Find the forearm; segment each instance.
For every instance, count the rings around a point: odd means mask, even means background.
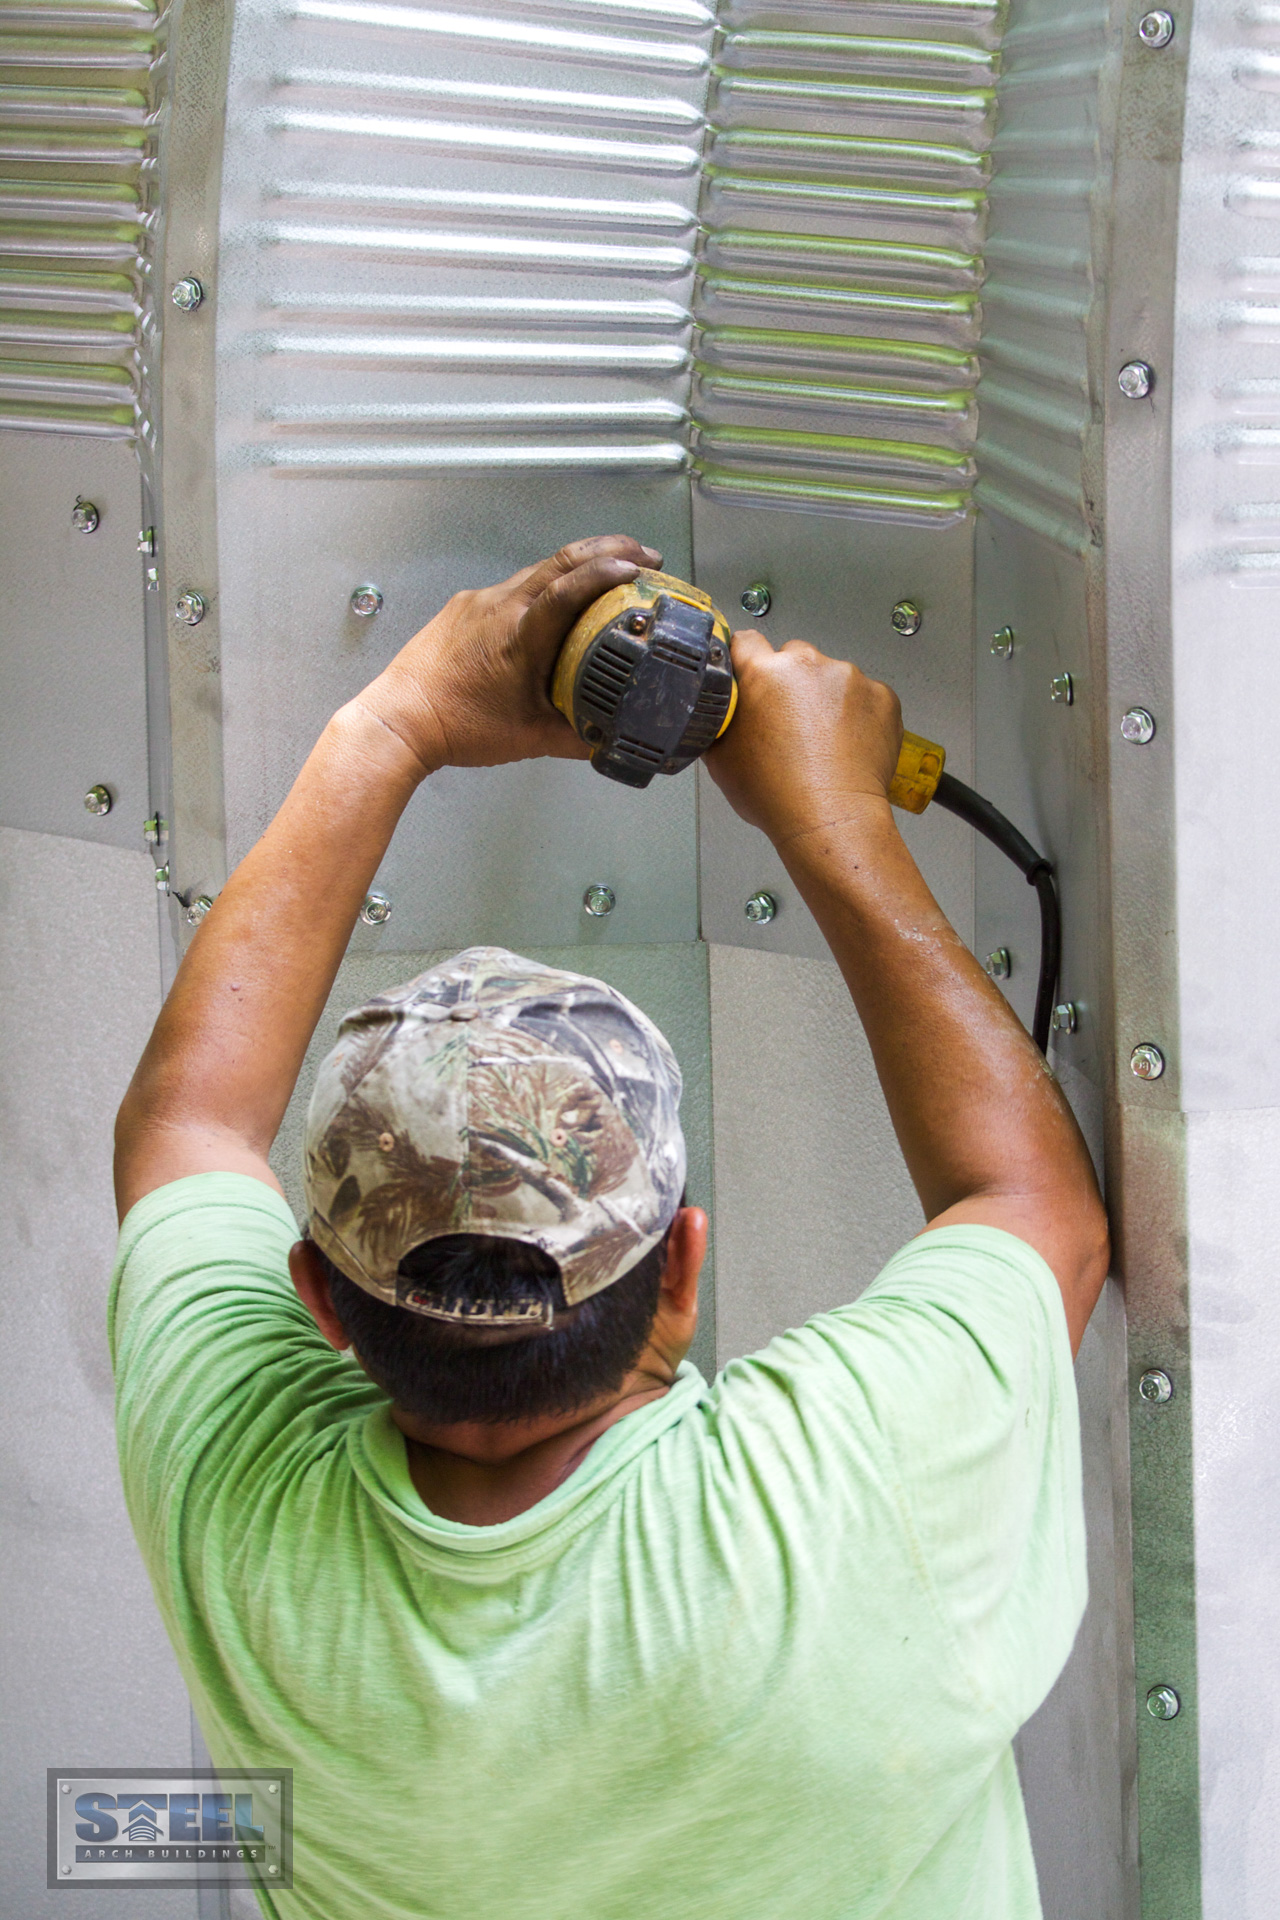
[[[270,828],[235,870],[184,959],[117,1120],[116,1183],[120,1212],[162,1179],[209,1163],[230,1169],[258,1170],[273,1140],[359,911],[401,814],[427,769],[400,737],[358,700],[340,710],[326,728]]]
[[[1071,1111],[1040,1052],[937,906],[898,830],[887,802],[869,797],[849,807],[841,823],[798,834],[780,848],[789,871],[823,931],[850,989],[867,1035],[898,1139],[928,1220],[935,1221],[961,1206],[996,1201],[1002,1219],[1031,1221],[1025,1235],[1058,1267],[1080,1257],[1059,1252],[1057,1236],[1089,1244],[1088,1221],[1095,1221],[1094,1248],[1105,1264],[1105,1231],[1092,1165]]]

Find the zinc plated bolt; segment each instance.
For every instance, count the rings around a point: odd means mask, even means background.
[[[156,891],[164,896],[170,892],[170,867],[166,864],[155,867],[154,872]]]
[[[210,896],[201,894],[185,908],[184,918],[188,926],[198,927],[210,911],[214,903]]]
[[[1118,384],[1123,395],[1131,400],[1147,397],[1155,385],[1155,373],[1150,364],[1139,359],[1123,364],[1117,376]]]
[[[769,587],[760,581],[748,587],[741,595],[740,604],[743,611],[751,617],[764,617],[769,613],[771,605],[771,593]]]
[[[390,898],[383,892],[375,890],[369,893],[360,910],[360,918],[366,925],[381,926],[388,922],[392,913],[392,904]]]
[[[154,556],[156,549],[156,535],[154,527],[146,527],[139,530],[137,542],[137,552],[148,557]]]
[[[1156,731],[1155,719],[1147,709],[1140,707],[1135,707],[1126,711],[1122,716],[1120,723],[1121,737],[1130,744],[1146,745],[1153,739]]]
[[[1052,702],[1069,706],[1074,704],[1074,684],[1072,675],[1067,671],[1053,677],[1051,681],[1050,696]]]
[[[95,784],[85,793],[83,803],[85,811],[94,816],[105,816],[112,811],[113,800],[109,791],[103,784]]]
[[[767,891],[761,890],[751,896],[745,904],[744,911],[746,919],[753,925],[768,925],[775,919],[778,909],[776,898]]]
[[[186,590],[180,594],[174,604],[173,613],[175,620],[182,624],[194,627],[202,621],[207,611],[206,603],[201,595],[193,590]]]
[[[150,567],[145,572],[145,586],[147,591],[157,591],[159,586],[158,568]]]
[[[1145,13],[1138,22],[1137,35],[1141,43],[1149,49],[1158,50],[1167,46],[1175,35],[1175,20],[1167,10],[1157,9]]]
[[[1072,1034],[1077,1031],[1078,1021],[1078,1012],[1076,1004],[1072,1002],[1064,1002],[1056,1005],[1052,1011],[1051,1025],[1053,1032]]]
[[[1131,1051],[1130,1062],[1131,1070],[1135,1076],[1144,1081],[1154,1081],[1160,1078],[1165,1070],[1165,1061],[1162,1053],[1158,1047],[1151,1043],[1140,1043]]]
[[[605,917],[614,910],[616,903],[615,892],[609,887],[601,883],[593,883],[586,888],[583,897],[583,908],[590,917]]]
[[[349,602],[351,611],[355,616],[364,619],[373,618],[383,607],[383,595],[376,585],[367,583],[358,586],[352,591]]]
[[[1181,1700],[1175,1689],[1167,1685],[1159,1685],[1149,1690],[1146,1697],[1146,1705],[1148,1713],[1157,1720],[1166,1721],[1176,1718],[1181,1710]]]
[[[165,836],[168,827],[162,816],[154,815],[149,817],[144,821],[143,834],[145,844],[156,846]]]
[[[1005,625],[991,637],[990,652],[994,657],[1005,660],[1009,659],[1013,654],[1015,642],[1015,634],[1011,626]]]
[[[923,617],[920,607],[911,600],[904,599],[895,604],[890,615],[891,625],[896,632],[908,637],[916,634],[921,629]]]
[[[198,309],[204,300],[204,289],[201,282],[193,276],[183,276],[174,283],[171,289],[170,297],[174,306],[184,313],[191,313]]]
[[[95,504],[77,496],[71,517],[73,528],[83,534],[92,534],[100,525],[100,514]]]
[[[1142,1374],[1139,1380],[1137,1390],[1140,1398],[1149,1405],[1162,1405],[1168,1403],[1173,1396],[1173,1384],[1168,1374],[1160,1369],[1149,1369]]]
[[[1008,948],[1000,947],[988,953],[983,963],[984,969],[992,979],[1008,979],[1011,975],[1011,958]]]

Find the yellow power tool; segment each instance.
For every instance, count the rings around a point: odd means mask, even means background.
[[[612,589],[587,608],[566,638],[552,675],[551,700],[591,749],[591,764],[605,776],[637,789],[647,787],[655,773],[677,774],[704,753],[728,729],[737,703],[737,688],[730,663],[730,624],[701,589],[666,573],[641,568],[633,581]],[[906,732],[888,796],[893,804],[911,813],[923,813],[934,797],[946,763],[943,747]]]

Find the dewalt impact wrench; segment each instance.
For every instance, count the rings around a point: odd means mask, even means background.
[[[568,635],[554,669],[551,693],[555,705],[591,749],[591,762],[598,772],[629,787],[646,788],[656,773],[677,774],[702,755],[729,727],[737,702],[737,688],[731,667],[729,622],[701,589],[666,573],[641,568],[634,580],[610,590],[587,608]],[[906,732],[888,796],[894,805],[921,814],[936,794],[946,761],[943,747]]]
[[[552,674],[551,700],[591,750],[591,764],[605,776],[632,788],[645,789],[656,773],[677,774],[706,752],[731,724],[737,701],[727,620],[701,589],[666,573],[641,568],[633,581],[611,589],[585,610],[565,640]],[[1032,1034],[1042,1051],[1047,1049],[1060,957],[1060,924],[1052,866],[990,802],[945,772],[944,748],[907,731],[887,796],[895,806],[922,815],[933,801],[967,821],[1015,863],[1038,894],[1041,922],[1040,966]]]

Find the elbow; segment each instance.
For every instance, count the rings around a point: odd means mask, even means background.
[[[1083,1201],[1081,1215],[1076,1224],[1074,1272],[1069,1281],[1064,1273],[1060,1278],[1066,1308],[1073,1355],[1077,1353],[1085,1331],[1110,1271],[1111,1245],[1108,1219],[1101,1199],[1095,1186]]]
[[[1108,1217],[1100,1196],[1093,1200],[1086,1236],[1083,1265],[1087,1283],[1092,1286],[1095,1299],[1100,1292],[1110,1271],[1111,1261],[1111,1241]]]

